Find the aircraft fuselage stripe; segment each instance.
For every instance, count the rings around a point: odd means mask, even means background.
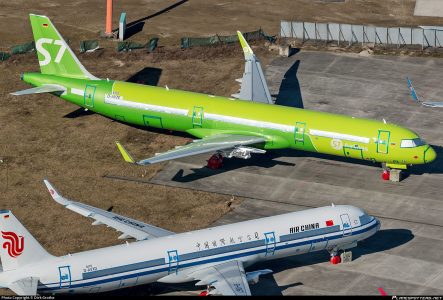
[[[369,138],[365,137],[356,136],[352,135],[339,133],[326,131],[311,129],[309,131],[310,135],[324,137],[336,139],[340,139],[357,142],[368,144],[370,140]]]
[[[178,115],[187,116],[189,110],[163,106],[148,104],[137,102],[126,100],[117,99],[117,97],[111,96],[105,96],[104,103],[114,105],[120,106],[137,109],[140,109],[165,113]]]
[[[121,272],[105,275],[100,275],[100,277],[109,276],[115,276],[108,278],[93,281],[83,282],[89,279],[83,279],[72,281],[70,288],[75,288],[120,280],[134,277],[138,277],[161,272],[166,271],[169,269],[168,263],[165,267],[151,270],[141,271],[125,275],[120,275],[123,273],[128,271]],[[242,252],[214,258],[203,259],[199,261],[184,263],[179,264],[179,268],[185,268],[193,266],[232,259],[247,256],[258,254],[266,251],[266,247],[260,245],[264,249],[253,250],[246,252]],[[316,236],[311,239],[305,241],[288,244],[287,240],[284,245],[277,245],[284,243],[282,242],[276,243],[275,250],[276,251],[284,249],[296,247],[315,242],[321,241],[338,239],[344,237],[341,233],[324,238]],[[361,234],[371,230],[377,226],[377,221],[374,220],[367,224],[358,227],[363,227],[369,225],[368,227],[357,230],[357,227],[352,228],[352,233],[348,236]],[[44,285],[40,285],[38,290],[40,291],[59,290],[59,282],[54,283],[49,283]],[[153,269],[162,265],[157,266],[152,266]],[[49,285],[57,285],[54,287],[49,287]],[[72,282],[78,282],[73,285]],[[373,223],[372,226],[368,224]],[[90,280],[95,278],[89,278]]]

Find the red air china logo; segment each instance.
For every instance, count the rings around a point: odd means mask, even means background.
[[[5,232],[1,231],[3,239],[5,239],[5,243],[4,241],[3,246],[4,249],[7,249],[8,255],[14,258],[22,254],[22,253],[24,249],[24,237],[22,236],[18,236],[16,233],[12,232]]]

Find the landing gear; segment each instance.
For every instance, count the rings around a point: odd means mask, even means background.
[[[331,256],[330,261],[331,264],[334,264],[347,263],[352,261],[352,251],[348,251],[335,247],[332,249],[328,249],[328,253],[329,252]],[[350,245],[345,245],[345,249],[350,249],[348,248],[356,247],[352,244],[348,244]]]
[[[208,161],[207,162],[207,167],[210,169],[219,169],[223,167],[223,156],[221,153],[217,153],[213,155],[212,155]]]
[[[331,249],[328,249],[328,253],[329,252],[331,256],[330,260],[331,264],[337,264],[341,263],[341,259],[339,251],[337,248],[338,247],[335,247]]]
[[[201,292],[199,295],[200,296],[210,296],[212,295],[208,293],[214,289],[211,285],[207,285],[207,289],[206,290]]]
[[[332,256],[331,254],[330,262],[333,264],[337,264],[341,263],[341,260],[340,255],[336,255]]]
[[[397,182],[401,181],[404,174],[403,174],[401,169],[394,168],[390,168],[386,163],[382,163],[383,170],[382,175],[382,179],[385,180],[389,180],[393,182]]]
[[[382,169],[383,167],[382,175],[382,179],[388,181],[386,180],[390,180],[390,167],[389,169],[386,165],[386,163],[382,163]]]
[[[382,179],[388,181],[386,180],[390,180],[390,171],[388,170],[383,170],[382,175]]]

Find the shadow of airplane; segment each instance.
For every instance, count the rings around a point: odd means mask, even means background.
[[[221,169],[210,169],[205,166],[207,160],[202,161],[202,168],[195,168],[189,169],[194,172],[187,175],[183,175],[185,170],[181,169],[171,178],[171,181],[181,182],[183,183],[190,182],[204,178],[206,178],[226,172],[234,170],[245,167],[251,167],[270,168],[278,165],[293,166],[296,164],[272,159],[261,159],[260,157],[267,154],[260,155],[254,155],[248,160],[238,158],[224,159],[223,166]],[[211,154],[212,153],[208,153],[208,160]]]
[[[189,1],[187,0],[181,0],[155,13],[142,18],[136,20],[126,24],[127,30],[131,28],[130,27],[134,26],[144,21],[152,18],[167,12]],[[119,30],[119,28],[115,28],[117,29],[113,29],[114,32]]]
[[[142,31],[145,24],[144,20],[136,23],[131,26],[127,26],[124,37],[125,40],[129,39],[131,37],[137,33]]]
[[[362,256],[374,253],[386,251],[403,245],[411,241],[414,237],[411,231],[406,229],[387,229],[381,230],[371,237],[363,241],[359,242],[358,246],[352,249],[353,262],[357,260]],[[329,261],[329,253],[324,250],[272,260],[257,263],[245,269],[248,272],[263,269],[271,269],[275,274],[286,270],[323,263]],[[195,286],[196,281],[184,283],[174,284],[154,283],[103,293],[103,295],[121,296],[154,295],[159,295],[172,292],[185,291],[201,291],[205,290],[205,286]],[[261,275],[259,283],[250,286],[252,295],[282,295],[283,291],[289,288],[303,285],[303,282],[296,282],[279,286],[272,274]]]
[[[67,118],[74,119],[79,117],[86,116],[94,114],[94,112],[89,110],[85,110],[85,109],[81,107],[63,116],[63,118]]]
[[[201,161],[202,168],[191,168],[192,173],[185,175],[183,169],[178,170],[176,174],[171,179],[172,181],[186,183],[231,171],[246,167],[270,168],[278,165],[295,166],[295,164],[278,160],[281,157],[307,157],[318,158],[331,161],[350,163],[365,166],[377,167],[381,168],[381,164],[369,161],[318,153],[291,149],[277,149],[268,151],[264,154],[253,154],[250,159],[246,160],[237,158],[224,159],[223,168],[214,170],[206,167],[206,160]],[[412,166],[409,170],[403,172],[402,180],[406,179],[410,174],[421,175],[425,173],[432,174],[443,174],[443,147],[437,146],[432,146],[437,153],[438,157],[434,162],[428,164]],[[211,154],[212,153],[208,153],[208,160]],[[324,164],[329,163],[325,161]]]
[[[276,96],[275,104],[278,105],[293,107],[300,108],[304,108],[300,87],[299,81],[297,77],[297,72],[300,64],[300,60],[297,60],[286,72],[280,86],[278,94]]]
[[[410,167],[408,171],[408,173],[416,175],[421,175],[425,173],[432,174],[443,174],[443,147],[441,146],[435,145],[431,145],[431,146],[435,151],[437,155],[436,159],[432,162],[427,164],[421,165],[415,165]]]
[[[129,82],[147,85],[156,86],[157,86],[160,79],[162,73],[162,69],[151,67],[146,67],[129,77],[126,81]]]

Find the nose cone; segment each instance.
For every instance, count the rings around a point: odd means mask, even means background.
[[[437,156],[436,152],[435,151],[432,147],[428,146],[430,147],[426,149],[424,153],[424,159],[425,163],[429,163],[435,160]]]
[[[376,220],[377,224],[376,227],[376,231],[379,231],[381,227],[381,223],[377,218]]]

